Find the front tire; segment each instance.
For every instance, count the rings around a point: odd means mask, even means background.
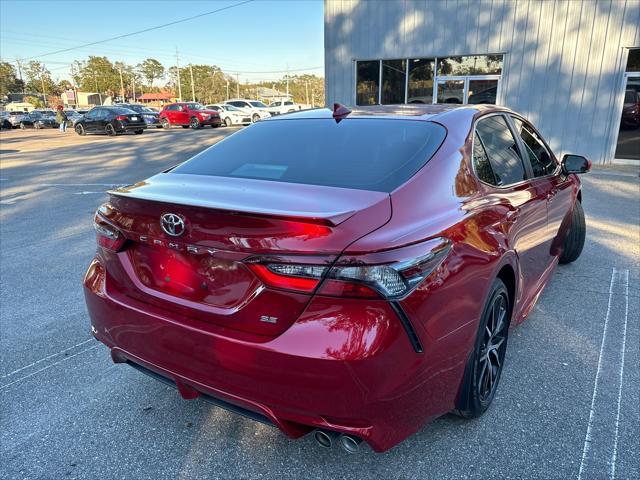
[[[256,123],[256,122],[260,121],[260,116],[258,114],[254,114],[252,117],[252,123]]]
[[[195,130],[196,129],[200,128],[200,124],[199,120],[195,117],[190,118],[189,127]]]
[[[137,135],[139,135],[143,133],[144,131],[144,129],[138,129],[140,130],[136,130],[133,132]]]
[[[573,210],[571,222],[569,229],[563,243],[563,250],[559,260],[559,264],[566,264],[575,261],[580,255],[584,246],[586,235],[586,229],[584,213],[581,202],[576,200]]]
[[[231,127],[232,125],[232,121],[230,117],[226,117],[224,120],[224,123],[226,127]]]
[[[458,402],[458,409],[454,412],[465,418],[476,418],[482,415],[489,407],[495,396],[504,363],[511,313],[511,305],[507,288],[500,279],[496,279],[491,288],[488,299],[483,311],[473,352],[466,369]]]
[[[168,129],[171,127],[170,123],[167,118],[162,118],[160,122],[163,129]]]
[[[82,136],[86,135],[85,129],[84,128],[81,124],[77,124],[74,128],[75,132],[79,135]]]

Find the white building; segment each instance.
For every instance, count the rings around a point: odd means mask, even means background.
[[[469,1],[409,0],[403,1],[325,0],[325,75],[327,104],[338,102],[350,105],[417,103],[495,103],[509,107],[527,116],[544,134],[557,155],[567,152],[582,153],[597,163],[620,161],[640,163],[640,0],[573,0]]]

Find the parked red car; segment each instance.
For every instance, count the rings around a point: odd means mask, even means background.
[[[209,125],[215,128],[221,126],[221,120],[218,112],[207,108],[200,104],[195,102],[182,102],[169,104],[164,106],[159,115],[160,122],[163,128],[167,129],[174,125],[179,125],[185,128],[197,129],[204,126]]]
[[[352,453],[363,439],[376,451],[385,451],[420,429],[426,422],[452,410],[468,418],[480,416],[493,400],[503,367],[509,329],[525,319],[557,265],[577,259],[586,240],[580,181],[575,174],[590,170],[586,158],[569,154],[559,163],[536,129],[523,117],[499,106],[453,106],[379,107],[373,110],[312,110],[266,120],[238,132],[178,166],[139,183],[110,192],[110,199],[95,214],[98,248],[83,281],[94,336],[110,348],[113,361],[126,363],[176,387],[185,399],[200,397],[259,421],[275,425],[293,439],[312,431],[322,447],[336,442]]]

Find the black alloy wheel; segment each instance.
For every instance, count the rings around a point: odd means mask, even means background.
[[[503,367],[507,345],[509,327],[511,314],[510,297],[505,285],[500,279],[496,279],[491,287],[487,302],[483,310],[473,351],[466,368],[462,383],[455,413],[466,418],[475,418],[480,416],[487,410],[495,396]]]

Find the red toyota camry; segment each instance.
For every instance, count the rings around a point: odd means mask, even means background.
[[[95,214],[98,249],[83,281],[94,336],[110,348],[113,361],[127,364],[176,387],[184,399],[202,398],[253,419],[275,425],[293,439],[312,431],[322,447],[337,443],[352,453],[364,439],[375,451],[385,451],[420,429],[425,422],[452,411],[469,418],[481,415],[494,399],[503,366],[509,330],[528,315],[558,263],[572,262],[580,255],[586,235],[579,180],[575,174],[587,172],[591,164],[583,157],[568,154],[559,162],[536,129],[518,113],[494,106],[429,106],[351,111],[337,104],[333,110],[320,109],[274,118],[241,130],[182,164],[136,184],[110,192],[110,199]]]

